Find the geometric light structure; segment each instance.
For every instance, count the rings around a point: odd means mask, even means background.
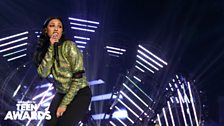
[[[105,49],[106,49],[108,54],[110,55],[108,56],[119,57],[125,53],[127,51],[125,49],[111,46],[106,46]]]
[[[157,113],[160,115],[160,120],[156,119],[162,124],[160,125],[173,125],[171,126],[180,125],[185,125],[183,126],[192,125],[199,126],[200,124],[200,117],[201,113],[200,112],[201,106],[199,97],[195,88],[191,88],[194,87],[193,83],[190,83],[184,76],[180,74],[181,75],[176,75],[168,84],[165,91],[166,93],[166,99],[169,100],[165,103],[161,113]]]
[[[70,27],[71,29],[76,31],[76,35],[74,37],[75,43],[76,43],[78,48],[83,52],[86,47],[86,46],[90,40],[90,38],[86,36],[86,33],[85,33],[83,37],[83,34],[79,34],[84,32],[90,33],[94,33],[100,23],[96,21],[93,21],[82,19],[72,17],[68,17],[68,19],[70,23]]]
[[[136,58],[136,63],[135,68],[136,68],[142,72],[144,73],[145,71],[149,71],[149,72],[154,74],[157,70],[158,71],[165,66],[169,64],[157,56],[141,45],[138,45],[137,53]]]
[[[16,34],[12,35],[2,38],[0,38],[0,53],[2,53],[3,57],[7,59],[8,62],[27,56],[26,50],[27,52],[27,47],[28,43],[26,42],[28,39],[28,33],[30,32],[26,31],[24,32],[23,32]]]

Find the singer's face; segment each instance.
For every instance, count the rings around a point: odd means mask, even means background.
[[[47,34],[50,38],[53,34],[56,34],[56,39],[59,40],[61,38],[63,30],[63,26],[61,21],[57,19],[52,19],[48,24],[46,29],[47,33]]]

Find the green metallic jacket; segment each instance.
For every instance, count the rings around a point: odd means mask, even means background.
[[[74,42],[67,40],[60,45],[58,47],[59,63],[55,60],[54,55],[54,49],[53,45],[50,45],[40,65],[39,65],[37,70],[39,75],[44,78],[46,78],[49,74],[53,73],[52,74],[55,79],[59,84],[56,88],[57,92],[65,94],[65,95],[60,104],[60,107],[64,107],[66,108],[68,104],[72,101],[74,97],[80,89],[85,87],[88,86],[88,83],[85,76],[83,76],[80,78],[75,78],[74,79],[73,74],[84,70],[83,63],[83,58],[82,54],[79,50]]]

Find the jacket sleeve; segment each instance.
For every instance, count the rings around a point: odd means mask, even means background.
[[[42,60],[41,64],[38,66],[37,71],[40,76],[44,78],[45,78],[50,74],[52,65],[53,65],[54,60],[53,55],[54,54],[53,51],[53,45],[50,45],[47,52],[46,53],[43,59]]]
[[[67,49],[68,60],[71,66],[72,73],[76,73],[77,72],[82,71],[84,70],[83,63],[83,58],[82,54],[79,50],[75,44],[76,43],[70,42],[69,43],[67,47],[68,51]],[[83,79],[81,78],[72,78],[71,81],[71,83],[68,91],[62,100],[60,105],[61,107],[65,107],[66,108],[68,104],[72,101],[74,97],[77,93],[80,88],[81,88],[83,83]]]

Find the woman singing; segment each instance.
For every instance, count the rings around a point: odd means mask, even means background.
[[[37,48],[34,54],[34,60],[37,66],[37,72],[42,78],[46,78],[50,74],[52,74],[57,83],[55,87],[57,92],[54,97],[51,103],[49,110],[51,114],[51,119],[45,121],[44,126],[73,126],[79,122],[85,115],[88,110],[89,105],[91,100],[91,92],[87,82],[86,77],[82,74],[84,73],[83,60],[82,54],[77,47],[75,43],[69,40],[65,40],[64,33],[64,27],[63,23],[61,19],[57,17],[52,17],[47,19],[44,23],[43,27],[42,32],[39,39]]]

